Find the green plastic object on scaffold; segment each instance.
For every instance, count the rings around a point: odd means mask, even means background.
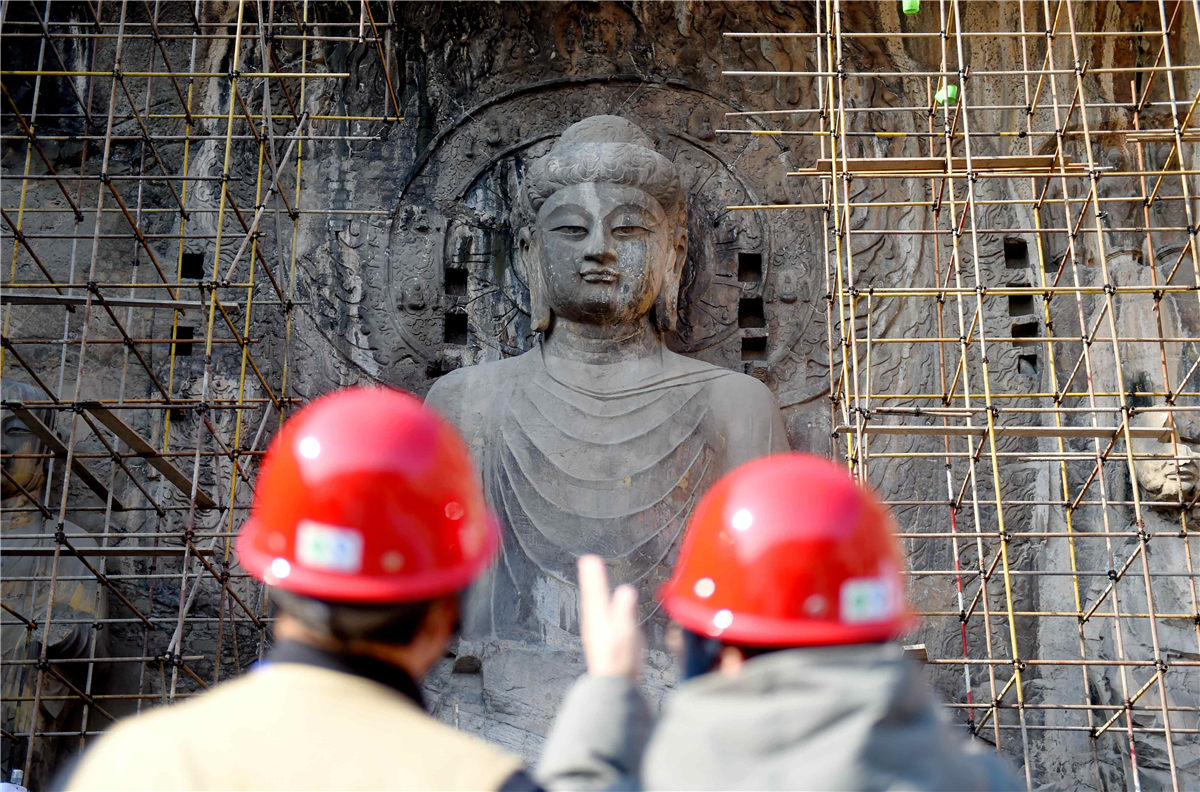
[[[953,84],[949,84],[941,88],[936,92],[935,97],[936,102],[943,105],[952,105],[957,101],[959,89],[957,85]]]
[[[903,13],[907,15],[914,15],[920,12],[920,0],[902,0],[901,5]]]

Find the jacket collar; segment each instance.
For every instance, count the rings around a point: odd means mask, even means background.
[[[378,659],[362,655],[340,654],[305,643],[287,640],[277,643],[267,657],[267,663],[293,663],[312,666],[365,678],[391,688],[410,700],[424,711],[425,705],[421,692],[412,676],[402,668]]]

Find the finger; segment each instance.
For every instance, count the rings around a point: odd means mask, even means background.
[[[602,558],[596,555],[583,555],[578,560],[578,570],[580,593],[580,607],[581,629],[585,631],[592,627],[597,627],[606,623],[609,606],[609,593],[606,566]]]
[[[612,596],[608,611],[608,622],[610,631],[616,635],[628,635],[636,633],[638,629],[637,621],[637,605],[638,597],[636,589],[629,585],[623,585],[618,587]]]
[[[628,622],[636,625],[636,612],[638,600],[638,594],[636,588],[628,584],[623,584],[616,589],[611,599],[610,614],[611,618],[621,624]]]
[[[617,669],[624,675],[635,678],[639,675],[643,660],[643,651],[644,639],[638,624],[637,611],[638,595],[636,589],[629,585],[622,585],[615,591],[611,601],[609,628],[613,637],[612,648],[616,654],[613,659]]]
[[[608,609],[608,628],[618,635],[627,635],[637,633],[637,589],[625,583],[625,586],[618,586],[616,592],[613,592],[612,601]]]

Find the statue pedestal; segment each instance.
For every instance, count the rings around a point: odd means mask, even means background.
[[[546,737],[563,699],[574,682],[586,672],[582,651],[557,650],[509,641],[478,643],[460,640],[454,656],[445,658],[425,677],[424,686],[432,714],[441,721],[476,735],[522,756],[530,766],[536,764]],[[649,649],[643,673],[642,689],[653,711],[657,711],[664,694],[674,686],[678,671],[669,653]]]

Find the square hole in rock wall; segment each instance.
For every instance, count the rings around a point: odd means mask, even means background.
[[[200,280],[205,277],[205,255],[201,252],[183,252],[181,259],[181,268],[180,273],[182,278]]]
[[[1013,316],[1028,315],[1034,314],[1036,309],[1036,303],[1033,295],[1013,295],[1008,298],[1008,306],[1009,314]]]
[[[468,273],[466,269],[449,267],[444,270],[445,276],[445,294],[452,296],[466,296],[468,292]]]
[[[742,360],[765,360],[767,356],[767,336],[755,336],[753,337],[743,337],[741,355]]]
[[[467,345],[469,338],[468,319],[466,313],[451,312],[444,315],[444,334],[443,339],[445,343],[455,345]]]
[[[751,297],[739,299],[738,324],[739,328],[760,328],[765,326],[764,306],[762,297]]]
[[[1039,323],[1035,321],[1027,322],[1014,322],[1011,327],[1012,329],[1012,337],[1016,340],[1030,339],[1037,338],[1039,334]]]
[[[1024,268],[1028,266],[1028,248],[1027,244],[1023,239],[1017,238],[1006,238],[1004,241],[1004,252],[1005,266],[1009,268]]]
[[[176,356],[192,356],[193,354],[195,331],[193,327],[180,325],[176,327],[175,335],[176,343],[174,344]]]
[[[762,254],[755,252],[738,252],[738,280],[742,282],[751,283],[760,283],[763,277]]]

